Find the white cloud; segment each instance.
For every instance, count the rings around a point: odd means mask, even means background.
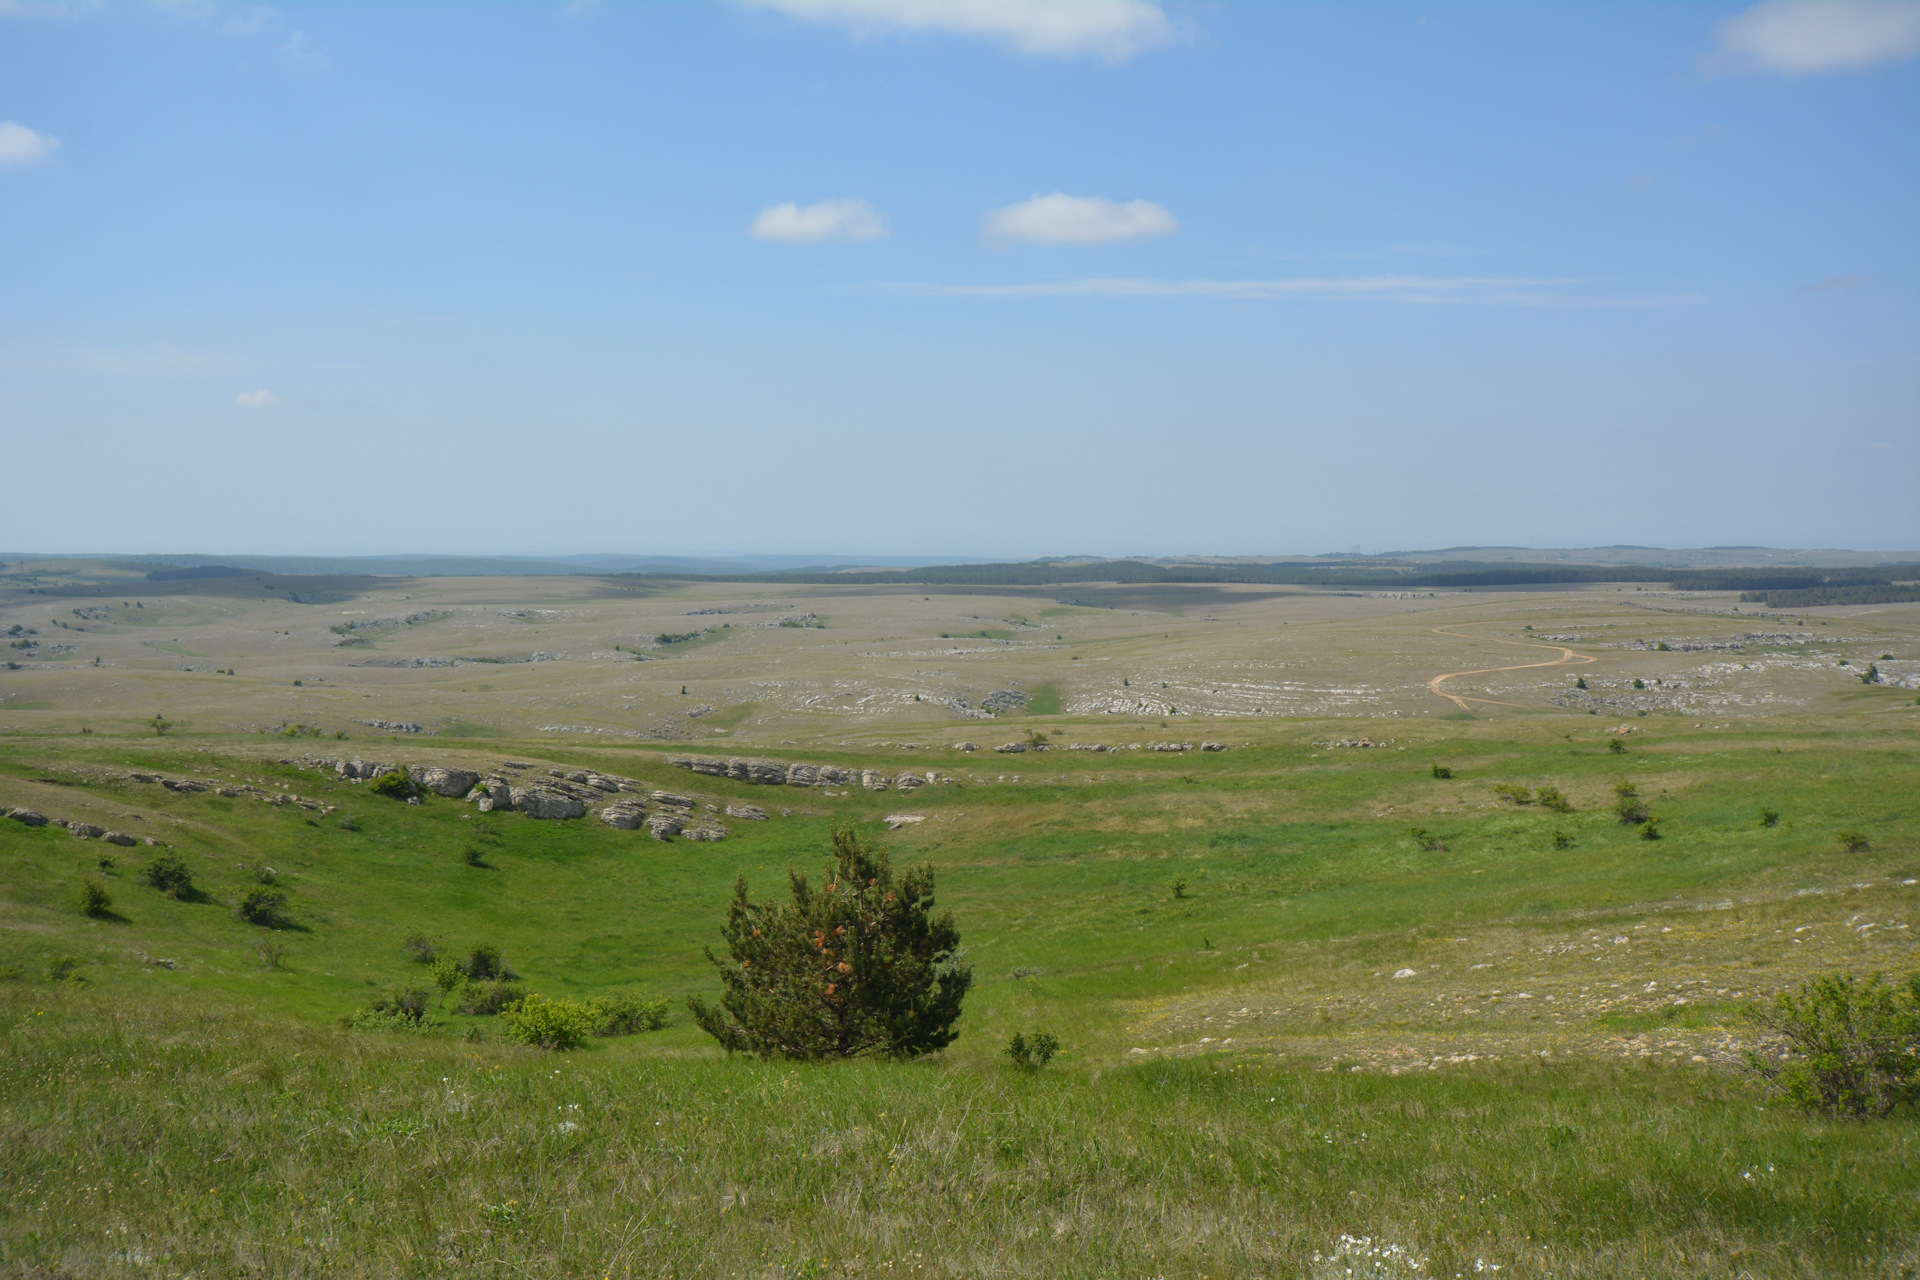
[[[1056,192],[988,213],[983,231],[988,238],[1051,244],[1092,244],[1147,236],[1172,234],[1178,230],[1178,222],[1165,207],[1140,199],[1121,204],[1097,197],[1076,197]]]
[[[235,398],[236,407],[252,410],[266,409],[279,406],[283,403],[282,399],[265,389],[239,393]]]
[[[305,31],[295,30],[281,46],[280,53],[288,64],[297,67],[324,67],[329,64],[326,55],[315,46]]]
[[[51,157],[61,144],[59,139],[9,120],[0,122],[0,167],[27,166],[37,164]]]
[[[842,26],[861,36],[894,32],[935,32],[996,40],[1026,54],[1065,57],[1090,54],[1118,61],[1172,38],[1173,26],[1158,3],[1148,0],[737,0],[747,7],[769,9],[803,21]]]
[[[753,238],[791,243],[815,243],[831,239],[866,240],[885,238],[889,233],[888,221],[864,199],[839,199],[803,206],[790,202],[768,207],[757,216],[749,228]]]
[[[1767,0],[1718,24],[1719,62],[1736,69],[1779,72],[1794,75],[1865,68],[1874,64],[1920,56],[1920,3],[1915,0]]]

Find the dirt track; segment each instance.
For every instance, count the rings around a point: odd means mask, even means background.
[[[1435,633],[1473,640],[1488,640],[1497,643],[1542,649],[1557,650],[1561,656],[1551,661],[1451,672],[1436,676],[1428,682],[1430,691],[1453,702],[1465,711],[1471,711],[1470,701],[1505,706],[1523,705],[1484,698],[1469,698],[1447,692],[1441,688],[1443,682],[1460,677],[1516,670],[1557,666],[1572,663],[1592,663],[1598,661],[1594,657],[1578,653],[1570,648],[1464,633],[1443,627],[1434,629]]]

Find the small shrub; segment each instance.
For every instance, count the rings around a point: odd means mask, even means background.
[[[255,946],[256,954],[262,968],[271,971],[284,969],[284,945],[278,937],[269,936],[258,939]]]
[[[1660,825],[1662,821],[1659,817],[1648,815],[1640,825],[1640,839],[1651,841],[1661,839]]]
[[[389,798],[403,801],[416,796],[416,786],[405,771],[396,769],[379,775],[369,786],[374,793]]]
[[[1845,851],[1852,853],[1866,852],[1870,849],[1870,841],[1866,835],[1858,831],[1849,829],[1838,832],[1835,838]]]
[[[1454,776],[1450,767],[1436,763],[1431,766],[1431,776],[1436,779],[1450,779]]]
[[[587,1002],[596,1019],[592,1034],[603,1037],[622,1036],[665,1027],[668,1022],[669,1001],[664,997],[648,997],[631,991],[614,991],[593,998]]]
[[[464,961],[459,962],[462,976],[472,981],[488,981],[515,977],[497,947],[484,943],[475,946]]]
[[[260,884],[269,886],[277,883],[278,874],[275,869],[262,863],[257,863],[248,868]]]
[[[179,856],[168,853],[160,853],[151,858],[142,870],[141,882],[173,898],[186,900],[193,892],[192,876],[187,864]]]
[[[112,874],[116,866],[116,860],[113,856],[103,855],[97,859],[97,868],[102,875]]]
[[[1555,829],[1550,838],[1552,847],[1557,850],[1564,850],[1573,846],[1574,842],[1573,838],[1563,831]]]
[[[1883,1116],[1904,1101],[1920,1102],[1920,974],[1911,975],[1903,986],[1888,984],[1877,973],[1863,984],[1850,973],[1821,977],[1777,996],[1771,1005],[1749,1009],[1749,1018],[1786,1040],[1785,1056],[1772,1058],[1750,1051],[1746,1062],[1755,1073],[1797,1105],[1846,1117]]]
[[[1771,807],[1761,807],[1758,818],[1758,825],[1762,828],[1772,828],[1777,827],[1781,819],[1780,811]]]
[[[86,876],[81,882],[77,891],[77,906],[83,915],[96,918],[103,917],[109,913],[111,906],[111,898],[103,882],[95,876]]]
[[[487,864],[484,859],[484,851],[480,845],[469,841],[462,849],[461,860],[466,866],[485,868]]]
[[[173,726],[173,723],[167,720],[162,716],[156,715],[147,722],[148,724],[158,736],[165,736]]]
[[[1618,737],[1614,737],[1609,741],[1608,746],[1610,753],[1615,754],[1624,754],[1627,749],[1624,740]]]
[[[245,922],[269,928],[277,928],[286,923],[285,911],[288,899],[285,893],[263,886],[248,890],[243,896],[235,909],[236,916]]]
[[[359,1031],[384,1031],[410,1033],[420,1033],[428,1030],[431,1024],[422,1019],[415,1019],[400,1013],[375,1009],[362,1009],[349,1014],[343,1021],[348,1028]]]
[[[50,980],[57,982],[73,981],[78,982],[83,980],[79,973],[79,962],[77,958],[69,956],[59,956],[49,961],[47,972]]]
[[[508,1038],[516,1042],[555,1051],[565,1051],[580,1047],[594,1032],[598,1017],[588,1005],[574,1000],[552,1000],[533,993],[502,1012]]]
[[[435,964],[439,953],[437,943],[422,931],[416,929],[408,933],[403,939],[401,945],[402,949],[413,962],[428,966]]]
[[[1870,663],[1869,668],[1859,678],[1863,684],[1873,684],[1881,682],[1881,677],[1876,664]]]
[[[1589,689],[1584,676],[1577,676],[1575,686],[1577,689],[1584,690]]]
[[[350,814],[344,814],[337,821],[336,825],[341,830],[349,832],[358,832],[361,828],[356,818]]]
[[[1615,813],[1621,823],[1629,825],[1645,824],[1649,819],[1649,812],[1645,804],[1638,796],[1637,787],[1633,782],[1615,783],[1614,791],[1616,796]]]
[[[1168,887],[1174,900],[1186,899],[1189,882],[1185,877],[1175,876],[1168,881]]]
[[[1535,800],[1541,807],[1556,812],[1565,813],[1572,811],[1572,805],[1565,795],[1556,787],[1551,785],[1543,785],[1538,789]]]
[[[1531,790],[1522,784],[1496,784],[1493,788],[1495,794],[1517,806],[1524,806],[1532,803],[1533,797]]]
[[[1447,847],[1440,837],[1421,827],[1414,827],[1409,830],[1408,834],[1419,846],[1424,852],[1436,852],[1445,851]]]
[[[1009,1042],[1005,1053],[1017,1067],[1034,1071],[1045,1066],[1058,1052],[1059,1044],[1056,1038],[1048,1032],[1040,1031],[1029,1037],[1015,1031]]]
[[[1646,687],[1643,678],[1635,677],[1632,682],[1632,687],[1637,690],[1642,690]]]
[[[449,994],[466,982],[461,962],[450,957],[442,956],[432,961],[430,968],[431,979],[443,996]]]
[[[370,1007],[372,1012],[405,1019],[417,1023],[424,1021],[429,1005],[429,994],[424,988],[409,987],[390,990],[375,999]]]
[[[493,1016],[525,999],[527,994],[520,984],[507,981],[486,981],[464,983],[454,1001],[454,1008],[458,1013],[479,1016]]]

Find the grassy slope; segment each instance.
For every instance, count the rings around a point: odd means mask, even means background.
[[[593,826],[493,818],[485,869],[458,860],[476,818],[452,800],[408,807],[267,763],[251,742],[14,741],[0,751],[0,799],[164,837],[186,854],[211,901],[175,904],[132,883],[140,854],[0,821],[0,958],[24,975],[0,986],[6,1043],[3,1265],[142,1271],[113,1257],[166,1256],[164,1271],[446,1273],[448,1269],[773,1275],[907,1273],[915,1250],[929,1274],[1301,1274],[1342,1230],[1433,1249],[1435,1275],[1496,1259],[1524,1273],[1893,1274],[1916,1260],[1915,1123],[1840,1127],[1784,1113],[1716,1069],[1601,1060],[1594,1037],[1722,1029],[1735,996],[1659,1005],[1575,993],[1703,974],[1745,994],[1825,966],[1912,967],[1911,889],[1872,890],[1878,934],[1839,924],[1848,886],[1915,877],[1920,804],[1910,729],[1815,718],[1719,732],[1663,728],[1622,758],[1561,727],[1407,726],[1401,750],[1317,750],[1301,740],[1211,756],[899,757],[982,779],[964,787],[841,799],[699,778],[698,791],[796,809],[711,847]],[[702,958],[735,873],[772,893],[790,864],[815,865],[831,824],[907,809],[930,819],[889,839],[899,857],[931,857],[981,977],[959,1045],[939,1064],[798,1068],[720,1062],[685,1024],[559,1061],[497,1044],[348,1036],[329,1024],[380,985],[417,978],[397,947],[408,929],[500,945],[534,988],[555,994],[634,983],[677,994],[709,985]],[[129,766],[250,776],[339,804],[359,822],[101,778]],[[262,860],[286,874],[297,909],[281,972],[260,967],[254,930],[225,910]],[[1333,1059],[1447,1042],[1502,1062],[1408,1075],[1316,1073]],[[1070,1052],[1037,1080],[994,1063],[994,1050],[1014,1026],[1053,1028]],[[116,921],[86,922],[66,904],[74,879],[103,852],[116,855]],[[1670,833],[1647,843],[1603,812],[1617,779],[1635,779]],[[1570,816],[1492,805],[1492,782],[1556,783],[1575,799]],[[640,749],[574,753],[572,758],[688,790],[695,781]],[[1193,1042],[1238,1003],[1268,1017],[1225,1056]],[[1559,1021],[1480,991],[1521,981],[1565,996]],[[79,957],[86,986],[44,981],[56,955]],[[1446,853],[1422,853],[1403,833],[1417,823],[1447,838]],[[1516,1066],[1524,1037],[1574,1053]],[[1659,929],[1605,955],[1586,935]],[[1841,826],[1864,830],[1874,847],[1848,855],[1831,838]],[[1753,821],[1762,802],[1787,815],[1774,831]],[[1375,976],[1404,963],[1423,975],[1406,983]],[[581,1129],[554,1132],[577,1102]]]

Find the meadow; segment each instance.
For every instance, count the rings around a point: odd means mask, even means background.
[[[1898,673],[1919,654],[1915,608],[1814,612],[1801,639],[1691,652],[1676,644],[1803,626],[1577,592],[1403,601],[1224,593],[1079,604],[847,592],[778,602],[767,622],[677,656],[559,660],[483,669],[356,667],[364,656],[274,623],[291,604],[173,597],[165,640],[202,656],[154,658],[133,625],[101,619],[102,665],[1,673],[0,802],[161,841],[190,865],[198,893],[178,901],[139,883],[152,852],[0,820],[0,1269],[20,1275],[1061,1276],[1900,1276],[1920,1273],[1920,1120],[1835,1121],[1789,1108],[1742,1069],[1750,1004],[1817,973],[1913,972],[1920,855],[1914,693],[1855,678],[1866,659]],[[736,875],[772,896],[791,867],[818,874],[840,823],[935,871],[977,975],[955,1045],[927,1061],[800,1064],[725,1058],[688,1020],[683,997],[716,989],[707,961]],[[594,821],[543,822],[431,795],[410,806],[299,762],[304,755],[605,771],[712,803],[766,807],[717,844],[656,840]],[[341,1019],[425,975],[402,944],[418,931],[451,950],[497,945],[528,989],[556,997],[630,988],[673,998],[671,1025],[557,1055],[507,1042],[497,1019],[434,1007],[424,1033],[349,1031]],[[735,714],[705,749],[944,778],[909,793],[764,787],[672,768],[704,716],[646,737],[682,696]],[[575,610],[573,621],[510,619],[497,582],[395,587],[395,596],[497,592],[496,624],[647,637],[718,625],[691,610],[757,604],[729,586],[513,608]],[[1438,632],[1466,625],[1508,642],[1572,645],[1595,692],[1645,683],[1674,701],[1608,716],[1557,703],[1576,668],[1501,672],[1450,683],[1472,713],[1427,689],[1433,675],[1534,659]],[[1365,696],[1340,716],[1165,708],[1097,711],[1097,700],[1166,678],[1191,699],[1292,683],[1300,703]],[[941,680],[919,646],[974,611],[1022,621],[991,652],[944,659],[973,682]],[[923,699],[1020,687],[1028,709],[977,720]],[[290,900],[284,928],[246,924],[232,908],[267,873]],[[1053,1033],[1064,1050],[1041,1070],[1018,1068],[1002,1052],[1013,1031]],[[1661,820],[1654,840],[1613,813],[1622,782]],[[614,733],[539,732],[562,700]],[[440,734],[388,734],[340,712],[357,706]],[[72,895],[89,874],[107,886],[107,914],[86,918]],[[173,792],[128,773],[200,780],[239,794]],[[412,652],[461,616],[397,626]],[[1225,752],[1155,753],[1146,742],[1223,739]],[[959,751],[1045,734],[1048,751]],[[18,620],[49,616],[39,597],[8,602]],[[789,607],[828,625],[778,628]]]

